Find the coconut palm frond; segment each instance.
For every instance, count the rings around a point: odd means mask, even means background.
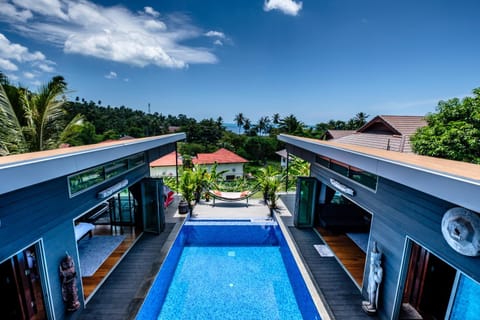
[[[25,138],[23,134],[22,128],[6,93],[6,92],[0,83],[0,138],[2,142],[2,147],[3,152],[7,153],[20,153],[26,151],[27,146]]]
[[[54,145],[51,141],[58,138],[58,133],[59,124],[64,116],[64,106],[66,102],[63,96],[66,90],[66,84],[62,77],[55,77],[47,84],[42,86],[37,94],[31,94],[25,90],[23,97],[23,103],[28,124],[35,136],[34,150],[43,150]]]
[[[71,139],[75,139],[82,134],[82,130],[87,122],[85,118],[82,114],[77,114],[65,127],[58,135],[58,139],[52,139],[51,142],[54,147],[56,147],[61,144],[65,143],[72,144]],[[84,143],[77,144],[73,142],[73,145],[79,145]]]

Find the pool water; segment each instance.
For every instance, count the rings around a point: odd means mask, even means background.
[[[315,307],[277,223],[259,223],[232,222],[228,224],[216,222],[200,222],[184,224],[166,259],[136,319],[320,319]]]
[[[185,247],[158,319],[191,319],[193,314],[195,319],[301,319],[302,316],[295,299],[278,247]]]

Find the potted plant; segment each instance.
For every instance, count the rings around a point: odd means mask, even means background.
[[[196,180],[195,173],[191,170],[183,170],[183,172],[180,178],[179,183],[179,190],[182,196],[182,200],[183,200],[187,203],[189,211],[191,212],[193,208],[193,202],[195,199],[195,192],[197,187],[196,184]]]
[[[256,179],[259,187],[263,195],[264,201],[267,205],[267,201],[269,200],[271,201],[275,197],[271,195],[275,195],[279,190],[282,178],[281,173],[272,166],[268,166],[259,169],[256,175]]]

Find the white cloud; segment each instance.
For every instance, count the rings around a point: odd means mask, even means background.
[[[54,67],[52,65],[56,64],[55,63],[51,61],[46,60],[46,61],[40,63],[36,63],[34,64],[36,67],[42,71],[50,73],[55,71]]]
[[[218,39],[214,41],[214,44],[219,46],[223,46],[223,42],[220,40]]]
[[[216,31],[211,30],[207,32],[206,31],[205,36],[210,37],[216,37],[221,39],[225,39],[226,38],[224,33],[217,31]]]
[[[157,17],[161,14],[155,10],[151,7],[149,6],[148,6],[144,7],[144,9],[145,13],[150,15],[154,17]]]
[[[12,0],[12,3],[19,8],[44,15],[52,16],[60,18],[66,20],[68,19],[67,15],[64,12],[64,3],[59,0]]]
[[[16,65],[12,62],[11,61],[0,57],[0,69],[2,69],[8,71],[17,71],[18,69],[17,65]]]
[[[24,72],[23,75],[26,79],[32,79],[36,77],[35,74],[34,74],[30,72]]]
[[[116,79],[117,77],[117,73],[112,71],[108,74],[104,76],[106,77],[104,78],[111,79]]]
[[[30,10],[26,9],[18,9],[13,5],[9,3],[5,2],[1,1],[3,2],[0,2],[0,13],[12,19],[12,20],[25,22],[29,19],[33,17],[33,15]]]
[[[52,66],[54,62],[47,60],[44,54],[38,51],[32,52],[26,47],[22,46],[22,45],[10,42],[1,32],[0,34],[0,69],[7,71],[18,71],[21,64],[27,64],[30,70],[39,71],[46,71],[51,72],[54,70]],[[24,73],[24,77],[30,79],[31,72]]]
[[[152,31],[159,30],[166,30],[166,26],[163,22],[155,20],[148,20],[144,22],[145,29],[146,28]]]
[[[278,10],[282,11],[285,14],[289,15],[296,16],[298,13],[302,8],[303,4],[301,1],[297,2],[293,0],[266,0],[264,4],[264,11]]]
[[[8,22],[10,26],[20,32],[25,36],[46,41],[61,47],[67,54],[78,54],[141,67],[152,65],[173,68],[185,68],[190,64],[216,63],[217,59],[210,49],[202,47],[193,47],[182,43],[188,40],[201,38],[204,34],[200,29],[192,25],[189,19],[181,15],[163,15],[161,20],[159,13],[150,7],[145,7],[143,12],[133,12],[121,6],[105,7],[86,0],[79,1],[73,0],[7,0],[18,10],[29,7],[34,16],[26,23],[19,22],[0,12],[0,21]],[[42,9],[40,3],[49,10]]]

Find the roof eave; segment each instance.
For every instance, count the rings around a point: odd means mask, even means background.
[[[95,144],[91,149],[83,150],[77,152],[67,153],[6,164],[0,167],[0,180],[9,182],[0,184],[0,194],[5,193],[19,189],[80,171],[111,161],[141,152],[184,140],[186,136],[184,133],[179,133],[153,137],[149,139],[125,140],[123,143],[112,145]]]
[[[480,183],[479,181],[456,176],[446,173],[432,170],[396,161],[341,148],[337,146],[321,144],[314,141],[288,135],[282,134],[278,136],[279,140],[291,145],[311,152],[315,154],[323,155],[349,164],[377,175],[444,200],[454,203],[480,213],[480,203],[477,199]]]

